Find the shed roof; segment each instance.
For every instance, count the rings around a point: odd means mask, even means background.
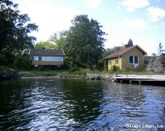
[[[115,58],[122,55],[135,48],[137,48],[141,51],[142,51],[143,54],[147,54],[144,50],[137,45],[133,46],[127,47],[125,47],[116,52],[115,52],[112,54],[108,55],[105,59],[108,59]]]
[[[30,52],[31,55],[34,56],[63,56],[64,55],[64,51],[61,49],[32,49]]]

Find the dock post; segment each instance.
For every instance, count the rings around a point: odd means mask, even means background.
[[[129,80],[129,83],[132,84],[132,82],[133,81]]]

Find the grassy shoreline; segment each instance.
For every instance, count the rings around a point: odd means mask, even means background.
[[[38,70],[24,71],[20,71],[19,74],[22,80],[23,79],[79,79],[96,80],[113,80],[114,75],[164,75],[164,74],[148,72],[132,72],[134,71],[126,72],[122,71],[118,72],[100,71],[92,71],[88,69],[80,69],[82,70],[74,71],[74,72],[58,70],[59,71],[52,70],[42,71]]]
[[[123,71],[116,72],[104,71],[93,71],[86,69],[82,70],[76,71],[73,72],[67,71],[55,71],[51,70],[43,71],[36,70],[26,71],[19,71],[19,75],[23,77],[29,77],[44,76],[76,76],[80,75],[93,74],[127,74],[142,75],[162,75],[165,73],[156,73],[143,71],[141,72],[127,71],[129,72]]]
[[[164,73],[157,73],[142,71],[100,71],[96,70],[84,69],[80,68],[80,69],[75,71],[65,70],[35,70],[25,71],[21,71],[6,67],[1,67],[0,69],[0,73],[2,78],[1,80],[8,79],[20,79],[18,78],[25,79],[34,79],[32,78],[39,79],[49,79],[53,78],[68,79],[88,79],[88,78],[93,80],[97,80],[104,79],[105,75],[107,78],[108,77],[107,79],[110,79],[111,76],[115,74],[126,74],[131,75],[129,74],[138,75],[164,75]],[[6,79],[2,77],[5,74]],[[108,76],[106,76],[106,75],[110,75]]]

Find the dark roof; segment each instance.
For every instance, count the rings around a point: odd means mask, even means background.
[[[122,55],[131,50],[135,48],[137,48],[142,51],[143,54],[146,54],[146,52],[137,45],[134,46],[126,47],[125,47],[114,53],[107,56],[105,59],[115,58]]]
[[[31,55],[34,56],[63,56],[64,55],[64,51],[61,49],[32,49],[30,52]]]

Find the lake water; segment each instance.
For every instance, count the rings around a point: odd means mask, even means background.
[[[44,131],[67,130],[79,130],[77,131],[86,130],[99,130],[97,131],[111,130],[115,129],[116,130],[149,130],[153,131],[160,130],[165,130],[165,87],[153,86],[147,86],[126,84],[122,84],[114,83],[106,81],[97,81],[75,80],[20,80],[16,81],[6,81],[0,82],[0,130],[17,130]]]

